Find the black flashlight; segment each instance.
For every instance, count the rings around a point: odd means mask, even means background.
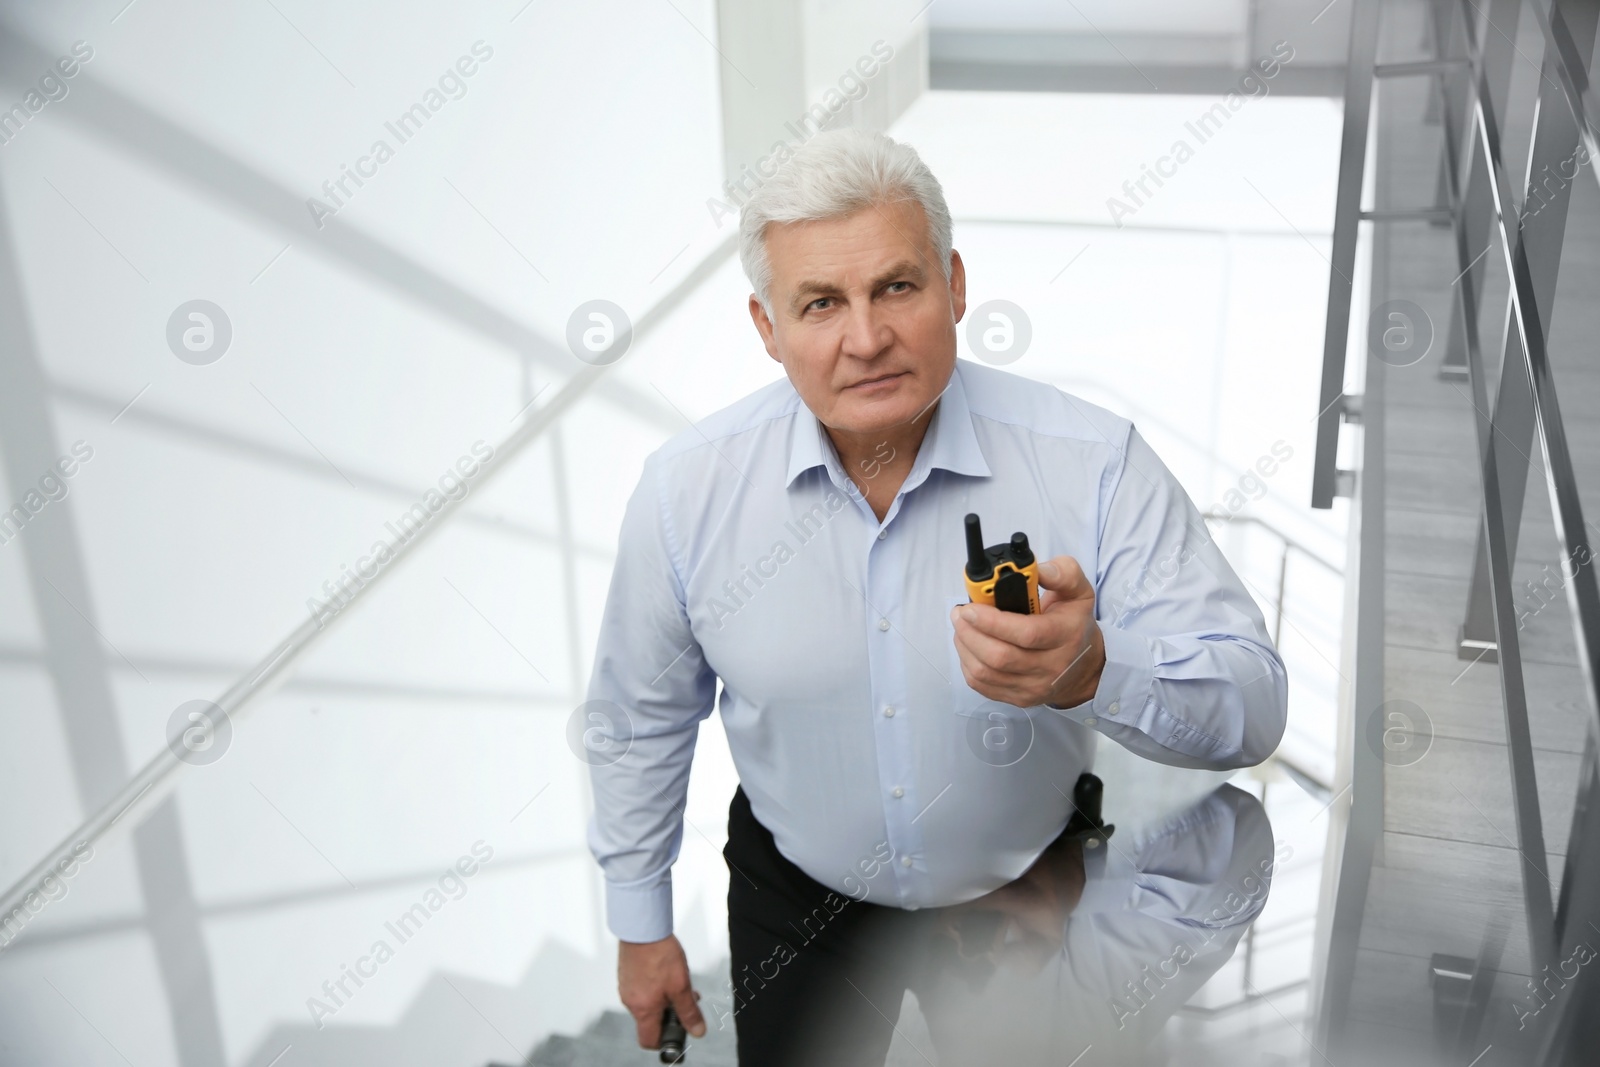
[[[662,1064],[678,1064],[686,1061],[686,1030],[673,1008],[669,1005],[665,1008],[662,1019],[659,1059]]]

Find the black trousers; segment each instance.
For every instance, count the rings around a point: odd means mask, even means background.
[[[724,850],[730,877],[728,903],[733,1011],[740,1065],[747,1067],[786,1067],[817,1064],[830,1067],[881,1066],[884,1062],[905,993],[922,971],[926,932],[938,909],[914,912],[855,899],[816,881],[780,854],[769,831],[756,820],[742,787],[730,804],[728,840]]]

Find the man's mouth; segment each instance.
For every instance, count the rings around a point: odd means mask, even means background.
[[[893,372],[856,382],[845,388],[850,389],[866,388],[886,383],[907,375],[910,372]]]

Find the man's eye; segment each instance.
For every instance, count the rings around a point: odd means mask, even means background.
[[[831,304],[833,298],[819,298],[807,305],[807,310],[827,310],[823,305]]]
[[[889,284],[886,288],[891,292],[903,292],[908,291],[911,287],[911,283],[904,281],[898,281]]]

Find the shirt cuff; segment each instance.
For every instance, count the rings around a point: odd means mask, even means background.
[[[1154,671],[1152,642],[1148,637],[1104,624],[1101,628],[1104,645],[1105,661],[1095,694],[1090,700],[1075,706],[1063,708],[1049,705],[1070,719],[1092,727],[1102,718],[1122,724],[1136,724],[1151,694]]]
[[[606,921],[611,933],[621,941],[636,943],[654,942],[667,937],[673,933],[673,901],[670,870],[657,881],[630,885],[606,884]]]

